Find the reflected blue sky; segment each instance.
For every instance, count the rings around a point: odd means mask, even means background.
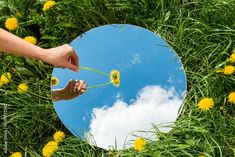
[[[120,24],[118,25],[107,25],[98,27],[90,30],[80,36],[71,43],[71,45],[75,50],[79,57],[80,65],[93,68],[98,69],[107,73],[114,69],[120,70],[121,76],[121,84],[119,88],[117,88],[111,85],[94,89],[90,89],[83,95],[77,98],[70,100],[54,102],[54,107],[59,117],[63,123],[73,134],[82,138],[85,132],[89,132],[92,116],[93,108],[108,108],[113,106],[118,99],[129,104],[138,99],[138,92],[147,86],[152,86],[157,85],[167,90],[173,87],[175,90],[174,95],[183,101],[184,95],[181,94],[186,91],[186,79],[181,62],[174,50],[170,48],[168,44],[157,35],[148,30],[136,26]],[[84,70],[80,70],[80,72],[74,72],[67,69],[58,68],[54,68],[53,73],[60,81],[59,85],[50,89],[54,89],[63,88],[68,82],[71,79],[85,80],[88,86],[96,85],[102,83],[108,82],[109,78],[103,75],[89,71]],[[102,144],[100,147],[104,147]]]

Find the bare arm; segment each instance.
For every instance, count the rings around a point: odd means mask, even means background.
[[[7,52],[12,54],[26,57],[39,59],[43,61],[56,66],[60,66],[71,69],[71,70],[78,71],[78,58],[72,47],[67,44],[59,47],[48,49],[44,49],[30,43],[6,31],[2,29],[0,29],[0,51],[2,51]]]

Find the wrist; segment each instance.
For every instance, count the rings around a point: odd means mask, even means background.
[[[37,54],[36,58],[45,62],[48,62],[46,61],[48,57],[47,54],[47,50],[42,48],[40,48],[37,50]]]

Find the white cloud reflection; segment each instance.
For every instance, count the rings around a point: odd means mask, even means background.
[[[157,124],[175,121],[177,117],[179,109],[183,101],[183,99],[179,97],[174,88],[165,89],[160,86],[147,86],[140,90],[136,100],[132,101],[129,105],[125,102],[119,96],[115,103],[111,107],[95,108],[93,110],[93,114],[90,125],[90,134],[92,134],[97,146],[107,149],[110,145],[115,145],[115,140],[116,138],[117,149],[122,149],[127,137],[127,141],[133,140],[136,138],[132,136],[128,136],[131,132],[136,131],[142,130],[147,131],[152,129],[152,124]],[[160,130],[166,132],[170,130],[170,128],[160,128]],[[134,135],[144,136],[148,136],[143,133],[138,132]]]

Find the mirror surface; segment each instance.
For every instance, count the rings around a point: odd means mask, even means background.
[[[54,68],[52,75],[58,79],[58,85],[51,86],[51,90],[55,91],[59,89],[64,89],[70,80],[84,80],[88,87],[87,91],[83,94],[70,100],[61,100],[53,101],[54,107],[59,117],[63,123],[74,135],[79,137],[84,140],[88,140],[99,147],[107,149],[111,146],[121,149],[129,148],[137,137],[142,137],[150,139],[155,139],[155,135],[151,133],[153,126],[158,126],[161,131],[167,132],[171,129],[165,125],[174,122],[177,118],[180,112],[187,88],[186,83],[186,76],[180,59],[173,49],[159,36],[148,30],[137,26],[122,24],[115,24],[111,25],[105,25],[92,29],[81,35],[70,44],[75,50],[79,57],[79,66],[85,66],[78,72],[74,72],[70,70],[61,68]],[[95,88],[89,88],[95,85],[99,85],[110,81],[110,77],[98,72],[100,71],[109,74],[114,69],[120,71],[120,87],[109,84]],[[97,72],[93,71],[84,67],[100,70]]]

